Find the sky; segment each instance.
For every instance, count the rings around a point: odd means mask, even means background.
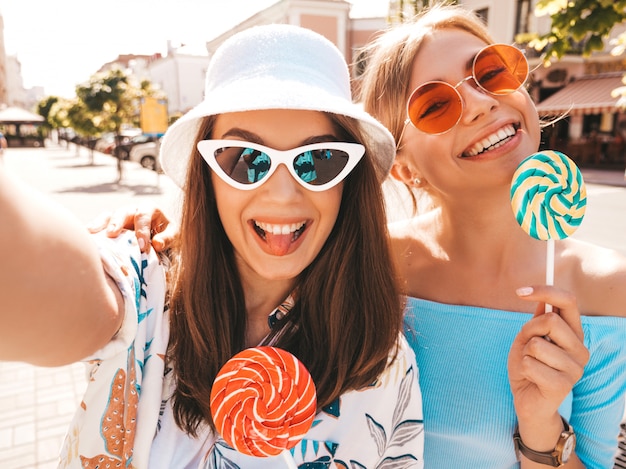
[[[24,87],[43,86],[46,95],[74,97],[76,84],[85,82],[104,64],[123,54],[166,54],[168,39],[174,44],[187,44],[200,49],[206,41],[210,40],[259,11],[277,2],[277,0],[30,0],[0,0],[0,12],[3,16],[5,48],[7,55],[16,55],[21,64]],[[348,0],[354,4],[353,12],[358,16],[385,14],[388,0]]]

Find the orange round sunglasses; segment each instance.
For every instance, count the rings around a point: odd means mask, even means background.
[[[429,81],[418,86],[411,94],[407,102],[407,111],[408,117],[404,124],[404,129],[409,122],[417,129],[428,134],[442,134],[452,129],[460,121],[464,107],[463,99],[457,89],[460,85],[469,80],[473,80],[481,90],[493,95],[505,95],[513,93],[521,88],[529,76],[529,67],[528,62],[522,51],[512,45],[502,44],[492,44],[481,49],[474,58],[472,64],[472,74],[453,86],[443,81]]]

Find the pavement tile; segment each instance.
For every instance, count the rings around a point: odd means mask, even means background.
[[[58,459],[57,457],[63,442],[63,436],[59,437],[43,437],[38,440],[36,453],[38,465],[45,463],[49,464],[52,463],[52,467],[56,468]]]
[[[19,425],[13,426],[13,441],[16,446],[24,445],[36,442],[35,421]]]
[[[12,446],[9,450],[3,451],[2,455],[0,455],[0,464],[3,469],[31,469],[37,465],[37,456],[35,450],[34,445],[26,445],[24,446]]]
[[[0,428],[0,451],[5,450],[9,448],[13,445],[13,429],[11,426],[6,428]]]

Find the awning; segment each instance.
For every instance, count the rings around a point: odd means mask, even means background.
[[[591,114],[596,114],[608,112],[617,112],[621,109],[616,105],[620,97],[611,97],[611,91],[624,85],[622,79],[623,74],[618,75],[586,77],[579,78],[568,84],[563,88],[536,105],[540,116],[555,115],[566,113],[570,115]]]
[[[45,120],[41,115],[33,113],[24,109],[16,107],[8,107],[0,110],[0,124],[34,124],[41,123]]]

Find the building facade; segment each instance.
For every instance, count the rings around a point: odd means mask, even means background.
[[[4,37],[4,21],[0,10],[0,106],[8,105],[7,86],[6,56],[5,48]]]
[[[604,50],[587,58],[579,55],[569,55],[547,67],[543,65],[538,53],[522,44],[517,45],[527,53],[532,71],[528,88],[546,125],[543,133],[542,148],[558,149],[566,153],[582,166],[625,167],[626,163],[626,115],[624,103],[612,91],[625,84],[621,82],[626,73],[626,56],[611,56],[609,41],[626,30],[626,24],[614,28]],[[345,55],[356,83],[363,64],[359,57],[360,50],[381,31],[389,26],[389,12],[367,17],[356,17],[352,13],[353,4],[342,0],[281,0],[207,43],[209,55],[227,38],[239,31],[255,25],[274,23],[295,24],[315,30],[334,42]],[[549,16],[538,17],[533,13],[538,0],[466,0],[459,3],[475,11],[484,19],[495,42],[514,43],[517,34],[531,32],[547,33],[551,25]]]
[[[38,102],[45,97],[43,87],[25,88],[22,81],[21,66],[17,56],[13,55],[6,55],[4,39],[4,20],[0,10],[0,109],[8,107],[16,107],[31,111],[33,110]]]
[[[622,78],[626,73],[626,56],[611,56],[608,41],[606,49],[587,58],[571,55],[545,68],[536,51],[518,43],[525,52],[533,69],[528,88],[543,119],[551,123],[544,128],[542,147],[562,150],[582,165],[625,167],[626,114],[618,96],[612,96],[612,91],[622,85]],[[124,66],[140,79],[146,78],[167,94],[169,115],[180,115],[203,100],[204,77],[210,57],[223,41],[237,32],[256,25],[275,23],[293,24],[309,28],[327,37],[342,51],[348,63],[356,86],[364,63],[360,58],[361,51],[380,31],[389,27],[390,5],[394,7],[394,0],[380,0],[374,10],[362,9],[367,2],[339,0],[279,0],[206,43],[206,53],[201,55],[187,53],[184,47],[169,47],[166,57],[120,56],[120,63],[129,58]],[[457,2],[475,11],[484,19],[492,36],[497,42],[515,43],[516,34],[528,32],[547,32],[550,27],[550,17],[536,17],[534,10],[537,0],[466,0]],[[0,103],[13,105],[32,100],[17,81],[9,79],[8,74],[19,77],[19,64],[4,56],[2,19],[0,15]],[[626,24],[614,29],[611,37],[615,37],[626,29]],[[19,102],[11,101],[13,95]]]
[[[166,56],[152,62],[148,65],[147,70],[152,84],[162,90],[167,97],[168,113],[171,116],[181,115],[202,101],[204,90],[204,80],[209,60],[209,55],[194,55],[185,53],[184,48],[168,47],[168,52]]]
[[[536,104],[539,114],[547,124],[543,131],[542,147],[561,150],[582,166],[596,166],[623,169],[626,165],[626,104],[614,90],[626,84],[622,81],[626,75],[626,55],[611,56],[611,41],[626,30],[626,24],[615,26],[602,52],[595,52],[590,58],[579,55],[568,55],[546,68],[541,62],[536,51],[519,45],[525,51],[533,70],[529,83],[529,90]],[[480,13],[486,21],[493,36],[497,42],[514,43],[516,34],[530,32],[546,33],[551,26],[549,16],[538,17],[533,13],[537,0],[465,0],[460,3]]]

